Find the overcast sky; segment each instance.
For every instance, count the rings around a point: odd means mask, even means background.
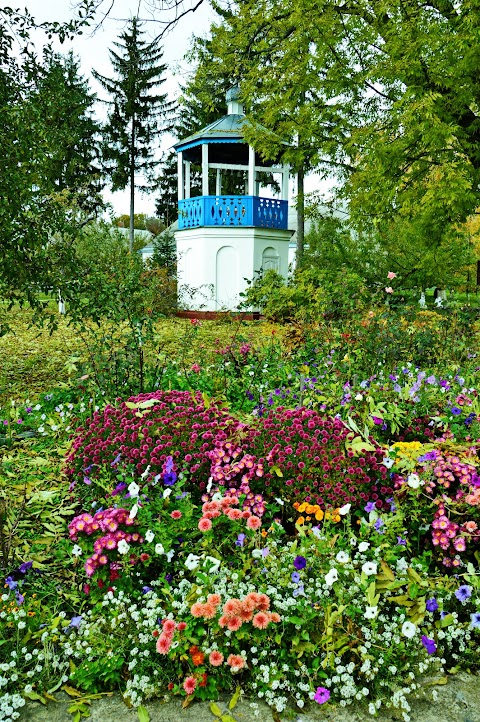
[[[145,20],[145,39],[151,40],[157,35],[162,27],[158,20],[171,19],[171,14],[166,12],[153,15],[147,0],[114,0],[110,12],[105,16],[106,12],[112,4],[112,0],[103,0],[95,23],[84,31],[83,35],[61,45],[57,42],[54,47],[60,52],[66,53],[71,49],[80,58],[83,75],[89,79],[92,90],[101,98],[105,98],[105,93],[91,75],[92,68],[107,77],[111,75],[111,65],[108,51],[126,26],[128,19],[135,15]],[[193,36],[203,36],[208,34],[211,23],[216,19],[209,5],[208,0],[203,3],[194,13],[187,14],[165,37],[163,42],[164,54],[163,60],[168,66],[166,80],[161,89],[169,93],[169,99],[174,100],[178,94],[178,85],[191,69],[185,61],[184,56],[191,44]],[[38,22],[49,21],[61,22],[71,19],[75,14],[74,9],[75,3],[68,0],[25,0],[28,9]],[[114,214],[118,215],[129,212],[129,190],[120,191],[113,194],[106,189],[103,195],[112,204]],[[154,215],[155,205],[154,195],[142,195],[137,191],[135,203],[135,212]],[[306,181],[306,192],[320,189],[325,192],[332,184],[320,180],[315,176],[310,176]],[[170,136],[166,136],[162,139],[159,153],[172,145],[175,139]],[[39,51],[46,40],[44,35],[39,32],[34,37]],[[104,116],[106,106],[100,106],[98,110],[100,116]],[[290,183],[291,193],[294,192],[293,178]],[[185,2],[194,4],[196,0],[185,0]]]

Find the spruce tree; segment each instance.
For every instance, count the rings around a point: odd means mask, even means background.
[[[130,251],[133,251],[135,187],[140,187],[144,192],[152,188],[153,172],[156,165],[154,141],[161,134],[171,129],[174,104],[168,100],[167,95],[156,91],[165,81],[166,64],[162,64],[163,51],[157,39],[148,44],[142,37],[143,33],[139,19],[135,17],[130,20],[126,29],[120,36],[119,42],[113,43],[120,51],[109,50],[110,58],[115,77],[107,78],[94,71],[94,76],[111,98],[106,101],[110,107],[104,131],[103,156],[105,168],[112,180],[112,190],[122,190],[130,186]],[[134,176],[141,172],[146,180],[144,185],[136,186]]]

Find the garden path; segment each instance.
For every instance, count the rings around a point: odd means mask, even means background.
[[[480,722],[480,675],[471,675],[460,673],[454,677],[450,677],[447,684],[426,686],[420,690],[418,698],[411,703],[412,709],[410,713],[411,722]],[[281,722],[374,722],[390,722],[403,719],[400,713],[386,710],[377,717],[370,716],[366,711],[359,711],[354,705],[351,709],[330,706],[322,707],[317,705],[304,712],[287,711],[280,715]],[[220,722],[220,718],[213,715],[209,708],[209,703],[195,703],[185,710],[181,709],[180,702],[176,699],[165,704],[158,701],[146,704],[150,717],[150,722]],[[66,710],[73,701],[63,693],[57,696],[59,701],[44,707],[38,703],[29,702],[21,711],[19,722],[72,722],[72,715]],[[92,703],[90,722],[138,722],[137,712],[127,708],[120,697],[116,695],[110,698],[106,697]],[[268,722],[273,719],[270,709],[263,703],[259,703],[257,717],[248,700],[241,699],[231,714],[235,722]],[[223,713],[228,712],[228,697],[218,703]]]

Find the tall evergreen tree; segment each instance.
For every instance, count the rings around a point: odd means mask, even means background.
[[[160,134],[171,130],[174,103],[169,101],[166,94],[155,92],[165,81],[166,64],[160,63],[164,53],[157,40],[149,43],[142,39],[143,33],[139,19],[135,17],[129,21],[127,29],[121,34],[119,42],[114,43],[120,52],[109,51],[115,78],[107,78],[94,71],[94,76],[111,97],[106,101],[110,107],[107,122],[104,128],[103,156],[105,167],[111,178],[113,190],[122,190],[129,186],[130,190],[130,250],[133,250],[134,225],[135,188],[139,186],[144,192],[153,188],[153,172],[158,163],[155,157],[154,141]],[[135,174],[143,173],[145,184],[136,186]]]
[[[44,178],[45,186],[53,191],[65,191],[69,193],[72,201],[82,211],[94,216],[105,206],[100,193],[103,187],[99,162],[100,146],[100,126],[93,116],[93,107],[96,97],[90,90],[88,82],[79,72],[80,64],[71,51],[66,57],[48,51],[30,102],[37,106],[49,130],[49,140],[48,165]]]

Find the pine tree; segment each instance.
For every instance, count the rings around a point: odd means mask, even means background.
[[[83,212],[95,215],[104,205],[101,195],[102,186],[99,162],[100,125],[93,117],[93,107],[96,97],[90,90],[88,81],[80,75],[79,68],[80,63],[71,52],[66,57],[46,51],[44,64],[40,72],[36,88],[31,97],[31,102],[37,107],[49,130],[47,171],[44,175],[45,190],[69,192],[72,203]]]
[[[152,188],[153,172],[158,162],[154,157],[154,140],[161,134],[171,129],[174,104],[167,99],[167,95],[155,91],[165,80],[166,65],[161,63],[163,52],[157,39],[150,43],[142,39],[141,24],[135,16],[129,22],[127,29],[121,34],[119,42],[114,43],[120,52],[109,51],[115,78],[107,78],[94,71],[94,76],[111,97],[107,102],[110,106],[107,122],[104,128],[103,156],[105,167],[111,178],[113,190],[122,190],[129,186],[130,190],[130,252],[133,248],[135,187],[140,187],[144,192]],[[143,173],[146,183],[142,186],[135,186],[136,173]]]

